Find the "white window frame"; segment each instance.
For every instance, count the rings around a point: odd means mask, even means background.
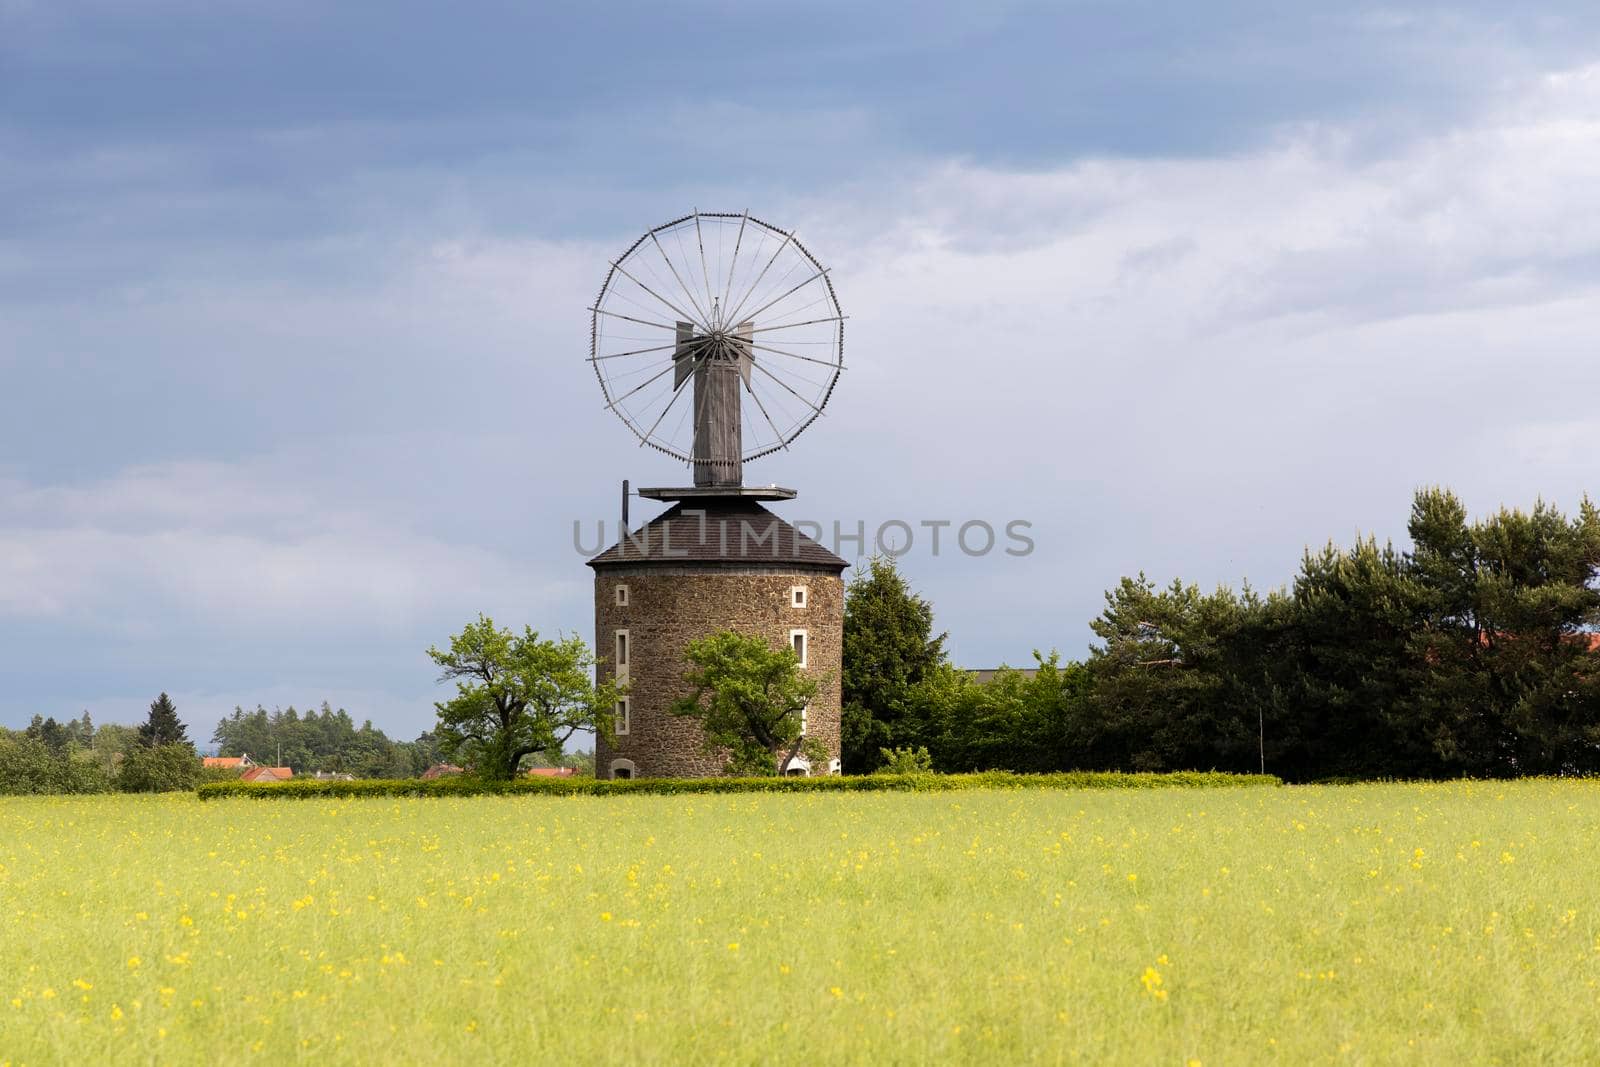
[[[788,777],[792,776],[811,777],[811,764],[804,756],[795,755],[784,762],[782,777]],[[794,773],[797,769],[798,773]]]
[[[840,759],[835,758],[830,760],[828,773],[831,775],[839,775],[842,771],[842,765]]]
[[[800,710],[800,723],[799,736],[803,738],[807,735],[809,705],[804,705]]]
[[[608,770],[608,774],[611,779],[616,779],[618,769],[628,771],[626,778],[631,779],[638,777],[636,767],[632,760],[624,758],[619,758],[611,760]]]
[[[618,607],[629,607],[629,586],[624,583],[619,583],[615,588],[615,605]]]
[[[790,594],[790,606],[797,610],[804,610],[808,605],[808,587],[803,585],[796,585],[791,587]]]
[[[614,733],[618,736],[625,736],[629,734],[631,729],[631,707],[630,698],[625,695],[618,698],[614,718]]]
[[[790,629],[789,639],[790,647],[797,650],[799,661],[798,666],[803,669],[808,667],[809,645],[809,637],[806,629],[802,628]],[[796,649],[796,636],[800,639],[798,648]]]
[[[628,629],[617,629],[614,633],[613,654],[613,671],[615,678],[619,681],[626,681],[631,657],[631,647],[630,633]]]

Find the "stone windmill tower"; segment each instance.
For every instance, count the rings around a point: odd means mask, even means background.
[[[721,773],[721,762],[705,751],[698,723],[670,714],[671,703],[690,692],[683,679],[688,641],[725,630],[764,635],[776,646],[788,644],[824,683],[804,716],[803,731],[829,752],[826,767],[795,757],[779,769],[786,774],[838,773],[844,560],[762,505],[795,497],[792,488],[744,486],[743,463],[786,448],[823,411],[842,367],[843,319],[828,274],[791,233],[744,214],[695,213],[650,230],[613,263],[593,309],[591,360],[610,409],[623,419],[641,443],[682,461],[692,470],[692,486],[639,489],[638,496],[671,505],[637,530],[627,528],[628,483],[623,483],[623,534],[618,543],[589,561],[595,576],[596,645],[600,676],[627,681],[630,693],[617,709],[615,738],[597,740],[596,773],[602,777],[704,776]]]

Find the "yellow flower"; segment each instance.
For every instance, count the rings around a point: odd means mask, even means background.
[[[78,989],[86,991],[92,989],[93,985],[89,982],[80,978],[73,981],[73,985]]]
[[[110,1014],[113,1020],[120,1020],[125,1016],[119,1005],[113,1004]]]
[[[728,950],[732,952],[737,952],[740,946],[738,942],[730,942],[727,946]]]
[[[1160,972],[1153,967],[1147,967],[1140,979],[1146,994],[1157,1000],[1162,1001],[1166,1000],[1168,995],[1163,987],[1164,981]]]
[[[141,964],[140,957],[134,956],[127,959],[127,966],[131,969],[137,969]]]

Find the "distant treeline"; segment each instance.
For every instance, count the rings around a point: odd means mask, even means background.
[[[64,722],[37,716],[23,731],[0,730],[0,794],[143,792],[191,789],[203,781],[237,779],[238,770],[206,770],[171,701],[164,692],[152,705],[147,722],[138,726],[111,724],[96,727],[89,713]],[[249,755],[254,763],[288,766],[298,775],[320,771],[348,773],[361,778],[403,778],[417,776],[438,760],[438,749],[427,732],[414,741],[393,741],[368,721],[357,727],[348,713],[324,703],[319,710],[302,715],[294,709],[245,711],[241,708],[219,723],[212,739],[222,756]]]
[[[51,793],[156,792],[193,788],[202,776],[199,760],[170,698],[164,692],[151,705],[146,722],[137,726],[110,724],[96,728],[89,713],[65,722],[36,716],[23,731],[0,729],[0,795],[47,794]]]
[[[344,709],[333,710],[326,701],[319,709],[301,714],[293,706],[269,712],[261,705],[249,712],[237,706],[232,715],[219,721],[211,739],[220,756],[249,756],[255,763],[291,767],[297,775],[320,772],[350,773],[360,778],[405,778],[419,775],[439,759],[438,749],[428,732],[409,742],[393,740],[367,720],[358,727]]]
[[[1209,593],[1179,581],[1159,588],[1142,575],[1120,581],[1092,628],[1099,641],[1082,663],[1041,656],[1033,674],[1005,670],[986,685],[948,663],[931,626],[931,605],[913,595],[888,561],[878,561],[852,581],[847,595],[844,658],[845,770],[860,773],[882,764],[888,750],[925,748],[936,770],[1262,770],[1292,780],[1589,774],[1600,770],[1600,656],[1594,631],[1600,620],[1600,515],[1586,498],[1573,518],[1541,502],[1530,512],[1507,510],[1473,522],[1454,494],[1433,488],[1416,494],[1409,522],[1410,551],[1369,540],[1307,552],[1290,587],[1268,593],[1221,588]]]

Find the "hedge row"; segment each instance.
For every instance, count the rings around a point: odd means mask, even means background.
[[[523,794],[552,795],[687,794],[769,792],[871,792],[890,791],[935,792],[980,789],[1100,789],[1208,788],[1282,785],[1281,779],[1270,775],[1239,775],[1220,772],[1126,773],[1104,772],[1063,772],[1033,775],[993,771],[980,773],[797,777],[603,780],[590,778],[539,778],[508,781],[486,781],[463,776],[435,779],[330,781],[298,780],[274,784],[232,782],[203,784],[197,791],[201,799],[240,797],[275,799],[346,797],[457,796]]]

